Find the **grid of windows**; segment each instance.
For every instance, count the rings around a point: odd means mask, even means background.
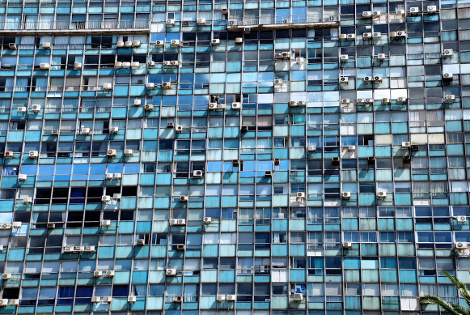
[[[419,295],[436,294],[456,304],[458,295],[441,271],[446,270],[467,282],[470,266],[469,147],[470,139],[470,2],[466,0],[432,1],[265,1],[148,1],[126,0],[96,1],[10,1],[0,1],[0,189],[0,314],[113,314],[186,315],[205,314],[342,315],[411,314],[421,310],[436,313],[434,306],[419,307]]]

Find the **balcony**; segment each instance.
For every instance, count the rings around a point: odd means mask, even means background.
[[[312,15],[309,14],[305,15],[298,15],[280,16],[272,17],[272,16],[249,18],[228,18],[227,28],[229,31],[252,30],[264,30],[281,29],[304,28],[330,28],[339,26],[339,19],[335,16],[330,16],[326,18],[323,18],[318,15]]]
[[[58,21],[28,22],[0,22],[0,33],[16,33],[27,34],[48,33],[46,34],[55,33],[115,33],[116,31],[123,32],[142,32],[146,33],[150,32],[150,20],[123,21],[112,20],[108,21],[92,21],[80,22]]]

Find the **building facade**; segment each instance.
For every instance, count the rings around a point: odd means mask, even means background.
[[[445,269],[468,283],[470,228],[468,190],[470,145],[470,1],[266,0],[259,1],[225,0],[154,0],[58,1],[2,0],[0,4],[0,274],[0,314],[104,314],[193,315],[197,314],[316,315],[399,315],[423,311],[417,299],[424,294],[435,294],[458,303],[457,292],[440,271]],[[425,307],[427,314],[438,314],[437,307]]]

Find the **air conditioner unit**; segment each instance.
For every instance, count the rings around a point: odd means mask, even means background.
[[[467,221],[467,217],[465,216],[458,216],[457,218],[457,222],[460,223],[465,223]]]
[[[8,301],[10,300],[7,299],[0,299],[0,306],[7,306],[8,305]]]
[[[139,68],[140,66],[140,62],[131,62],[131,68]]]
[[[41,105],[37,104],[33,104],[31,107],[31,110],[35,113],[37,113],[41,111]]]
[[[109,202],[111,201],[111,197],[108,195],[103,195],[101,199],[102,202]]]
[[[357,36],[353,33],[349,34],[347,34],[347,39],[350,40],[354,40],[356,37]]]
[[[198,19],[197,20],[197,24],[200,25],[206,25],[206,19],[204,18],[200,18]]]
[[[171,66],[171,61],[163,61],[163,65],[166,66]]]
[[[121,196],[122,197],[120,193],[114,193],[113,195],[113,199],[116,200],[121,200]]]
[[[148,82],[150,83],[146,83],[146,89],[155,89],[155,83],[154,83]]]
[[[297,192],[296,197],[299,198],[305,198],[306,196],[305,192]]]
[[[104,84],[103,85],[103,89],[106,90],[113,90],[113,86],[112,83],[106,83]]]
[[[33,202],[33,198],[31,197],[24,197],[23,199],[23,203],[26,204],[32,204]]]
[[[294,293],[294,301],[303,301],[304,299],[303,294],[301,293]]]
[[[347,105],[351,103],[351,100],[347,98],[343,98],[345,99],[341,99],[341,104],[343,104]]]
[[[95,297],[92,297],[91,302],[94,303],[100,303],[101,301],[101,297],[97,296],[93,296]]]
[[[249,130],[249,126],[244,125],[242,126],[241,127],[241,132],[248,132]]]
[[[105,296],[107,297],[103,297],[103,302],[106,303],[111,303],[112,301],[112,296]]]
[[[226,297],[227,301],[236,301],[236,295],[227,295]]]
[[[125,41],[125,47],[129,47],[128,48],[132,47],[133,43],[132,41]]]
[[[397,31],[397,37],[406,37],[407,35],[406,31]]]
[[[34,159],[39,157],[39,152],[37,151],[29,151],[29,157],[30,159]]]
[[[282,85],[283,84],[283,80],[281,79],[275,79],[274,82],[275,85]]]
[[[243,42],[243,38],[242,37],[238,37],[235,39],[235,43],[238,44],[242,44]]]
[[[366,82],[372,82],[373,81],[372,77],[369,76],[365,76],[367,77],[364,77],[363,81]]]
[[[23,222],[16,221],[12,223],[12,228],[17,229],[21,229],[22,223]]]
[[[9,223],[1,223],[0,225],[0,229],[3,230],[7,230],[11,229],[11,224]]]
[[[14,152],[12,151],[5,151],[4,156],[6,158],[10,158],[14,157]]]
[[[201,170],[194,170],[193,173],[193,178],[203,178],[203,171]]]
[[[217,295],[216,299],[217,299],[218,302],[222,302],[225,301],[226,297],[225,295]]]
[[[11,279],[12,276],[11,273],[3,273],[2,275],[2,279],[5,280]]]
[[[117,155],[117,150],[115,149],[108,149],[107,152],[107,156],[110,157],[116,157]]]
[[[180,251],[184,251],[186,248],[184,244],[177,244],[177,250]]]
[[[115,173],[113,175],[115,180],[116,179],[121,179],[122,178],[122,174],[120,173]]]
[[[411,146],[411,142],[402,142],[401,145],[402,148],[410,148]]]
[[[217,110],[218,108],[218,104],[216,103],[209,103],[209,110]]]
[[[285,59],[291,59],[291,53],[289,52],[282,52],[282,58]]]
[[[220,43],[220,39],[212,39],[212,42],[211,40],[212,45],[219,45]]]
[[[190,198],[186,195],[181,195],[180,197],[180,201],[183,202],[187,202],[189,199]]]
[[[180,303],[184,300],[183,299],[181,295],[177,295],[173,297],[173,302],[176,303]]]
[[[123,63],[118,61],[116,62],[115,63],[115,68],[119,68],[123,67]]]
[[[137,245],[141,246],[146,245],[145,239],[137,239]]]
[[[177,225],[186,225],[186,219],[177,219]]]
[[[371,11],[363,11],[362,14],[362,18],[372,18],[373,14]]]
[[[398,37],[397,32],[390,32],[390,37],[393,38]]]
[[[212,220],[212,218],[210,217],[204,217],[203,221],[205,225],[206,224],[210,224]]]
[[[347,83],[349,82],[349,78],[345,76],[341,76],[340,79],[340,83]]]
[[[307,151],[310,152],[316,152],[316,146],[314,145],[308,145],[307,147]]]
[[[156,65],[157,64],[153,61],[148,61],[147,64],[148,68],[154,68]]]
[[[293,107],[298,106],[298,102],[296,101],[290,101],[289,104],[291,104],[289,105]]]
[[[232,105],[232,110],[238,110],[242,109],[242,103],[240,102],[233,102]]]
[[[135,296],[128,296],[128,302],[131,303],[136,302],[136,300],[137,300]]]
[[[162,84],[162,88],[165,89],[171,89],[171,82],[163,82]]]
[[[376,82],[382,82],[383,79],[382,76],[374,76],[373,81]]]
[[[127,156],[133,156],[134,152],[132,149],[125,149],[124,151],[124,155]]]
[[[410,15],[415,15],[419,14],[419,7],[410,7],[410,10],[409,8]]]
[[[40,69],[43,70],[49,70],[50,68],[50,64],[48,63],[40,63]]]
[[[49,42],[43,42],[42,44],[42,48],[46,49],[50,49],[51,47],[51,43]]]
[[[19,174],[18,176],[18,180],[20,181],[24,181],[27,180],[27,174]]]
[[[382,101],[383,104],[390,104],[391,102],[392,101],[388,98],[383,98]]]
[[[381,199],[385,199],[387,195],[386,191],[379,191],[377,194],[377,198]]]
[[[452,80],[453,78],[453,74],[451,73],[444,73],[443,75],[443,79],[448,80]]]
[[[229,19],[227,23],[229,26],[233,26],[238,24],[238,21],[235,19]]]
[[[464,242],[455,242],[454,245],[455,249],[459,250],[464,249],[468,249],[469,245],[468,247],[468,243]]]
[[[369,105],[374,103],[374,99],[372,98],[366,98],[365,101],[366,104],[370,104]]]
[[[133,47],[140,47],[141,46],[141,42],[138,40],[134,40],[133,43]]]
[[[450,58],[452,57],[454,53],[453,49],[445,49],[443,52],[443,57],[446,58]]]
[[[16,43],[9,43],[9,49],[14,50],[18,49],[17,48],[17,47]]]
[[[374,16],[372,17],[380,17],[382,13],[383,12],[379,11],[375,10],[377,11],[373,11],[372,15]]]
[[[175,131],[178,132],[182,132],[183,130],[183,126],[179,125],[177,127],[176,125]]]
[[[363,32],[363,37],[364,41],[366,39],[371,39],[372,37],[372,33],[368,32],[364,33]]]
[[[131,66],[131,62],[122,62],[122,67],[125,68],[130,68]]]
[[[298,64],[303,64],[305,60],[304,58],[300,57],[296,57],[295,59],[295,63]]]
[[[9,304],[13,306],[19,306],[20,304],[20,300],[18,299],[11,299],[10,301],[9,299]]]
[[[175,24],[175,19],[167,19],[166,21],[166,25],[170,26],[174,26]]]
[[[166,269],[166,276],[176,276],[177,274],[177,270],[175,269]]]
[[[380,39],[382,35],[381,32],[373,32],[372,37],[375,39]]]
[[[264,176],[267,177],[272,177],[273,173],[272,171],[265,171]]]
[[[343,54],[341,55],[340,56],[340,61],[345,62],[349,60],[349,56],[344,54]]]
[[[346,146],[346,150],[351,151],[355,151],[356,150],[356,146],[350,145],[352,146]]]
[[[340,34],[339,37],[341,40],[346,40],[347,38],[347,34]]]
[[[101,222],[101,226],[103,227],[107,227],[111,226],[111,220],[102,220]]]
[[[397,102],[400,103],[407,103],[408,99],[409,98],[403,97],[398,97]]]
[[[141,106],[142,101],[140,100],[142,99],[134,99],[133,104],[134,102],[134,106]]]
[[[152,104],[146,104],[145,106],[144,104],[144,109],[147,111],[152,111],[154,107]]]
[[[274,59],[277,60],[282,60],[283,58],[283,57],[282,53],[275,53],[274,55]]]
[[[343,241],[342,246],[344,249],[349,249],[353,247],[353,243],[351,242],[344,242]]]
[[[380,53],[377,55],[377,59],[382,61],[386,59],[386,54],[382,53]]]
[[[105,175],[105,179],[110,180],[112,180],[114,178],[114,174],[112,173],[106,173]]]
[[[433,5],[429,5],[431,6],[427,6],[427,13],[429,14],[433,14],[437,12],[437,6]]]
[[[170,46],[175,47],[179,47],[180,45],[180,41],[178,40],[171,40],[170,42]]]
[[[156,46],[159,47],[163,47],[165,46],[165,42],[162,40],[157,40],[155,43]]]
[[[455,101],[456,100],[456,96],[454,95],[446,95],[444,98],[444,102],[447,103],[451,103]]]
[[[94,271],[93,276],[96,277],[102,277],[103,276],[103,272],[101,271]]]
[[[174,60],[170,62],[170,65],[173,66],[179,66],[179,61],[178,60]]]
[[[27,108],[25,107],[18,107],[18,113],[26,113],[27,112]]]
[[[125,46],[125,45],[124,41],[117,41],[116,46],[117,48],[121,48]]]
[[[120,129],[116,126],[111,126],[109,130],[110,130],[110,133],[115,134],[117,134],[119,130]]]
[[[115,273],[115,271],[113,270],[108,270],[105,272],[105,276],[108,277],[114,277]]]
[[[348,191],[342,193],[342,197],[343,199],[347,199],[351,198],[351,192],[346,192]]]

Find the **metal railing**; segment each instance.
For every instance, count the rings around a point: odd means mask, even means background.
[[[304,15],[294,15],[272,16],[255,17],[241,18],[229,18],[228,21],[229,26],[231,25],[235,26],[250,25],[277,24],[295,24],[316,23],[333,22],[337,22],[337,16],[332,16],[324,17],[317,14],[308,14]]]
[[[80,22],[58,21],[27,22],[0,22],[0,30],[8,30],[12,31],[25,30],[29,30],[33,31],[38,30],[91,30],[114,29],[148,29],[150,24],[150,20],[123,21],[114,20],[110,21],[88,21]]]

